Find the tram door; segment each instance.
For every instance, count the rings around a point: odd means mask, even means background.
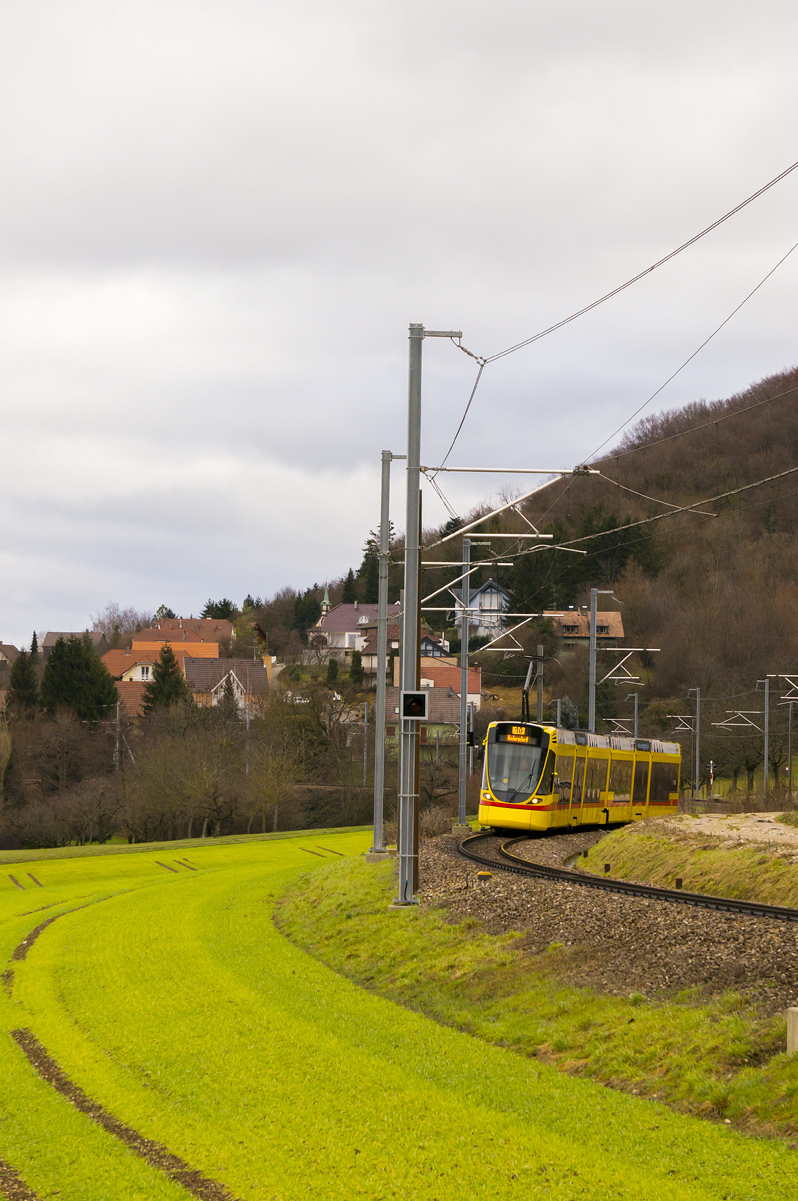
[[[586,761],[584,757],[577,756],[572,790],[571,795],[571,807],[570,814],[572,823],[580,822],[581,817],[581,807],[582,803]]]
[[[634,785],[632,797],[632,810],[633,818],[640,818],[644,816],[647,797],[650,767],[650,763],[637,761],[634,770]]]

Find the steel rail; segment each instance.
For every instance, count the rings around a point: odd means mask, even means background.
[[[611,878],[588,875],[532,862],[512,853],[507,848],[518,843],[531,841],[528,836],[516,837],[501,844],[499,853],[507,862],[484,856],[472,849],[473,843],[498,836],[491,833],[479,833],[467,837],[459,844],[458,851],[461,856],[490,868],[496,868],[513,873],[643,898],[652,899],[750,916],[790,922],[798,922],[798,909],[692,892],[680,889],[669,889]]]

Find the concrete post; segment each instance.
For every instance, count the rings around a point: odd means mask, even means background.
[[[388,584],[390,516],[390,466],[393,458],[392,451],[382,450],[381,495],[377,643],[377,682],[375,708],[374,797],[374,815],[372,847],[366,855],[366,862],[379,862],[388,856],[383,841],[383,821],[385,754],[386,702]]]
[[[798,1008],[793,1007],[787,1010],[787,1054],[792,1055],[798,1053]]]

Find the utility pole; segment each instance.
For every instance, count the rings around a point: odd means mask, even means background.
[[[793,779],[792,766],[792,730],[793,702],[791,700],[787,702],[789,707],[788,724],[788,793],[791,804],[792,800],[792,792],[793,788],[792,783]]]
[[[596,663],[597,641],[597,595],[613,595],[612,591],[600,591],[595,588],[591,588],[590,597],[589,653],[589,710],[588,731],[595,734],[596,712]]]
[[[765,686],[765,703],[764,726],[764,753],[765,757],[764,762],[765,777],[764,779],[765,787],[764,794],[766,799],[769,786],[769,679],[766,679]]]
[[[537,648],[537,720],[538,724],[542,724],[543,718],[543,674],[544,646],[538,643]]]
[[[696,695],[696,709],[694,730],[695,780],[695,798],[699,800],[700,758],[700,723],[701,691],[700,687],[688,690],[688,696],[694,691]]]
[[[639,725],[638,720],[638,716],[639,708],[638,710],[639,695],[636,691],[634,694],[628,694],[627,699],[634,699],[634,735],[635,741],[638,737]]]
[[[468,651],[470,624],[470,580],[469,575],[471,547],[471,540],[464,536],[462,544],[462,562],[464,573],[462,584],[461,646],[460,661],[460,715],[459,738],[458,822],[453,831],[457,833],[467,825],[466,820],[467,749],[468,689]]]
[[[374,766],[374,817],[372,846],[366,857],[366,862],[380,862],[388,856],[384,846],[383,824],[384,804],[386,701],[388,580],[390,541],[390,465],[395,456],[388,450],[383,450],[381,458],[381,486],[377,644],[377,677],[374,721],[375,731]]]
[[[422,345],[425,337],[461,338],[461,331],[425,331],[423,324],[410,323],[409,331],[407,475],[401,692],[413,692],[418,690],[420,526],[420,478]],[[393,905],[400,907],[416,903],[413,893],[415,870],[414,837],[414,810],[417,794],[415,763],[418,728],[417,719],[407,718],[400,711],[400,781],[399,804],[399,891]]]
[[[365,789],[368,779],[369,747],[369,702],[364,700],[363,705],[363,786]]]
[[[114,758],[113,756],[114,769],[117,773],[120,769],[121,763],[121,736],[120,713],[120,703],[118,699],[116,706],[115,741]]]

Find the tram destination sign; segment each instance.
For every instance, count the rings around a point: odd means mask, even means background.
[[[524,725],[507,723],[500,723],[497,729],[497,741],[501,742],[535,746],[540,746],[540,733]]]

